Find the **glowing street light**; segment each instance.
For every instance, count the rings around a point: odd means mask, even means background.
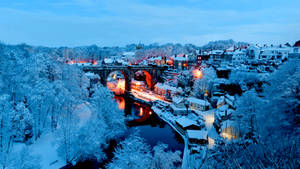
[[[197,78],[198,79],[203,77],[202,71],[198,69],[194,69],[193,72],[194,78]]]

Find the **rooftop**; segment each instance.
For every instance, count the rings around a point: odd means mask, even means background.
[[[187,130],[187,135],[189,139],[195,139],[200,140],[204,139],[207,140],[208,132],[207,130]]]
[[[186,127],[193,125],[194,125],[198,126],[197,122],[186,117],[182,117],[178,119],[177,118],[176,122],[181,125],[181,126],[185,128]]]

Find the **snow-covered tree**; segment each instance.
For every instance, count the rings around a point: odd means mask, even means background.
[[[233,115],[236,122],[236,124],[235,128],[239,131],[239,135],[244,136],[244,134],[246,138],[249,138],[254,139],[254,134],[257,130],[257,125],[256,118],[259,111],[259,107],[262,103],[262,101],[258,96],[255,90],[253,89],[242,94],[242,95],[237,101],[236,106],[237,108]]]
[[[62,110],[58,124],[57,134],[58,138],[59,146],[57,150],[59,155],[60,156],[64,159],[66,163],[71,163],[75,160],[76,160],[77,153],[74,147],[77,146],[77,140],[78,122],[79,120],[75,114],[74,116],[73,109],[73,105],[71,102],[69,105],[65,105],[64,109]]]
[[[187,70],[184,71],[179,75],[177,79],[178,85],[178,87],[182,87],[182,88],[187,90],[191,88],[189,87],[192,87],[193,83],[193,77],[191,71]]]
[[[209,95],[210,97],[213,86],[213,83],[216,78],[216,74],[215,70],[211,67],[209,68],[203,68],[202,70],[203,78],[200,78],[195,81],[193,87],[193,92],[195,96],[199,98],[203,98],[204,94],[207,93],[208,97]]]
[[[151,168],[152,164],[151,165],[152,161],[151,149],[144,141],[141,137],[139,137],[136,135],[131,135],[125,140],[120,143],[119,147],[116,148],[112,162],[108,164],[107,168],[110,169],[138,169],[143,168],[148,169],[146,168]]]
[[[153,155],[152,168],[155,169],[160,169],[158,168],[165,169],[171,169],[180,168],[181,157],[180,156],[181,152],[179,151],[172,152],[167,150],[168,146],[168,145],[160,143],[153,148]]]
[[[41,168],[40,164],[40,160],[39,156],[33,155],[30,152],[27,147],[23,147],[19,152],[14,152],[16,153],[12,154],[10,158],[11,162],[10,166],[7,168],[12,169],[39,169]]]
[[[103,86],[99,86],[96,90],[92,97],[91,102],[94,107],[94,111],[95,111],[102,116],[105,123],[110,131],[107,133],[105,133],[105,137],[108,141],[109,140],[121,135],[124,132],[125,128],[124,119],[124,115],[118,108],[116,103],[113,99],[113,97],[111,93],[107,88]]]
[[[13,112],[12,107],[12,105],[10,101],[9,95],[3,94],[5,95],[0,95],[0,165],[3,169],[7,167],[9,165],[9,161],[8,161],[10,153],[11,153],[13,144],[13,134],[11,130],[12,125],[10,120],[11,116],[11,112]]]
[[[16,106],[16,110],[12,112],[14,112],[14,113],[11,118],[12,129],[12,133],[14,137],[14,141],[24,142],[29,140],[32,138],[33,134],[33,116],[25,106],[26,105],[22,102],[19,102]]]

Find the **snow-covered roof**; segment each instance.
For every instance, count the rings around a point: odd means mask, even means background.
[[[110,63],[108,64],[113,63],[113,60],[109,58],[105,58],[104,61],[104,63]]]
[[[135,52],[123,52],[123,55],[126,56],[134,56],[135,54]]]
[[[182,88],[177,88],[164,83],[163,84],[161,83],[157,83],[155,86],[161,89],[165,90],[169,90],[175,92],[182,92]]]
[[[234,51],[235,50],[233,46],[232,46],[227,49],[225,50],[228,51]]]
[[[231,120],[227,120],[222,122],[221,130],[222,132],[225,128],[234,126],[234,122]]]
[[[202,140],[202,139],[207,140],[208,132],[207,130],[187,130],[187,135],[189,139],[193,139]]]
[[[287,51],[289,50],[285,48],[275,47],[268,47],[261,49],[264,51]]]
[[[178,57],[173,57],[173,60],[182,61],[188,61],[188,57],[182,57],[176,56]]]
[[[212,49],[211,54],[222,54],[223,52],[223,50],[213,50]]]
[[[224,96],[231,101],[233,102],[235,100],[234,96],[229,96],[231,95],[227,94]]]
[[[249,46],[247,49],[250,50],[259,50],[259,47],[254,45]]]
[[[228,105],[224,105],[222,106],[218,108],[217,107],[217,111],[224,111],[228,110],[229,106]]]
[[[245,54],[245,51],[239,50],[237,50],[232,53],[234,54],[236,55],[237,54]]]
[[[149,61],[161,60],[163,59],[159,56],[155,57],[152,57],[147,60]]]
[[[96,78],[100,79],[99,75],[91,72],[88,72],[84,74],[86,75],[86,76],[91,79],[96,79]]]
[[[218,99],[217,104],[217,105],[222,104],[224,101],[225,103],[225,98],[226,97],[222,96]]]
[[[173,103],[178,104],[182,102],[183,102],[184,98],[182,97],[173,97],[172,100]]]
[[[184,128],[189,126],[194,125],[198,126],[197,122],[188,118],[184,116],[185,117],[182,117],[178,119],[176,119],[176,122],[182,126]]]
[[[194,103],[205,106],[208,105],[209,105],[211,104],[207,101],[200,99],[198,99],[194,97],[191,97],[187,98],[188,101]]]
[[[91,63],[75,63],[76,65],[81,66],[91,66],[93,64]]]

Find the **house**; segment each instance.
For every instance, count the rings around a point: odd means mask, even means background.
[[[147,58],[148,64],[163,65],[167,64],[166,61],[166,57],[156,56],[157,57],[152,57],[148,59]]]
[[[221,61],[223,56],[224,51],[222,50],[212,50],[209,55],[210,55],[210,59],[212,59],[214,61]]]
[[[202,127],[195,121],[186,117],[187,116],[184,116],[175,120],[175,126],[181,134],[186,135],[186,130],[200,130]]]
[[[228,94],[225,95],[225,100],[226,104],[228,104],[230,108],[236,109],[235,108],[235,103],[234,105],[235,100],[234,96],[231,96]]]
[[[182,53],[183,54],[180,54],[172,56],[173,64],[173,66],[175,69],[182,70],[188,69],[188,64],[189,60],[187,56],[186,55]]]
[[[224,138],[231,140],[232,139],[237,139],[239,136],[238,130],[236,130],[234,126],[234,122],[230,120],[227,120],[223,122],[222,123],[220,130],[220,135]]]
[[[237,64],[239,64],[245,61],[246,57],[246,52],[243,50],[237,50],[233,52],[232,57],[232,63]]]
[[[288,49],[284,48],[277,47],[279,48],[274,47],[270,47],[268,48],[262,48],[261,53],[260,51],[259,59],[262,60],[279,60],[281,61],[288,58],[288,53],[289,55]]]
[[[165,83],[158,83],[156,84],[155,84],[154,88],[154,92],[159,95],[166,98],[167,99],[169,99],[175,96],[179,95],[183,93],[182,88],[177,88],[169,85]]]
[[[230,69],[226,67],[220,67],[216,68],[216,73],[218,78],[223,78],[228,79],[229,77],[230,72],[231,74],[231,69]]]
[[[213,117],[217,120],[215,121],[222,121],[226,120],[230,118],[234,110],[233,110],[229,108],[229,105],[224,105],[216,109],[215,113],[215,117]]]
[[[252,45],[248,47],[247,46],[246,53],[246,54],[249,59],[253,59],[257,60],[259,57],[260,52],[260,48],[256,45],[254,45],[256,46]]]
[[[186,115],[188,114],[187,110],[188,111],[184,103],[185,103],[185,99],[183,97],[179,96],[177,96],[179,97],[176,96],[172,97],[172,103],[174,103],[170,105],[171,111],[173,114],[177,116],[178,115]]]
[[[190,146],[192,144],[208,144],[208,131],[206,130],[187,130],[186,132]]]
[[[300,40],[296,42],[295,42],[294,46],[290,48],[289,57],[300,57]]]
[[[171,111],[172,113],[177,116],[178,115],[187,115],[188,113],[188,111],[186,107],[181,105],[176,105],[172,104],[170,105]]]
[[[103,63],[105,65],[110,65],[114,64],[114,60],[109,58],[104,58]]]
[[[191,97],[187,98],[187,100],[189,104],[189,108],[193,110],[200,111],[204,111],[209,110],[211,106],[209,102],[201,99],[198,99],[194,97]]]

